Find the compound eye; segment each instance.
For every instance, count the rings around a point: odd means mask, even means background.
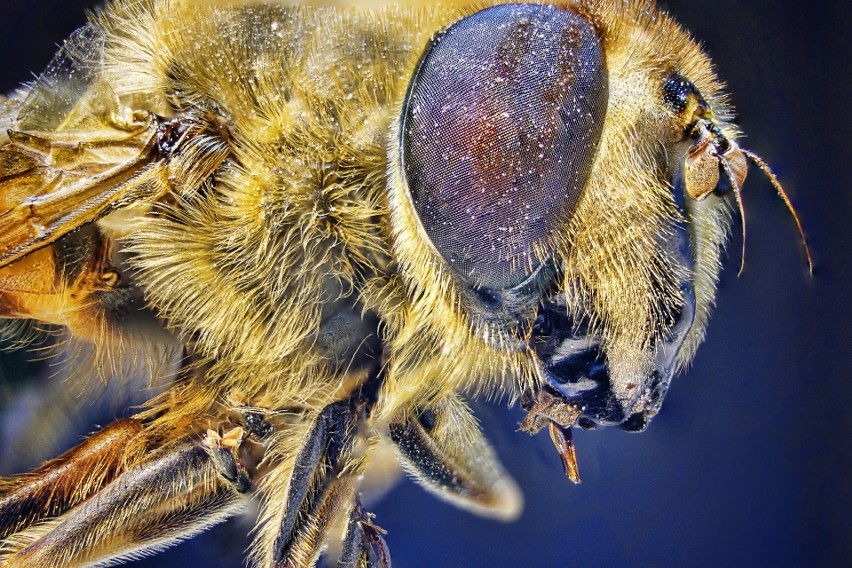
[[[473,286],[498,290],[512,288],[527,279],[537,269],[554,229],[568,222],[583,191],[599,141],[606,108],[607,83],[602,45],[591,24],[580,16],[555,7],[517,4],[487,8],[454,24],[431,42],[413,76],[403,113],[401,135],[402,168],[416,213],[433,245],[460,277]]]

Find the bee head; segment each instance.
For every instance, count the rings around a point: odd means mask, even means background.
[[[637,8],[633,18],[616,18],[591,8],[562,9],[554,6],[514,4],[490,7],[454,21],[432,38],[412,72],[391,147],[391,197],[396,253],[415,298],[427,299],[411,312],[429,326],[451,328],[446,337],[471,336],[479,347],[472,350],[449,338],[438,352],[455,352],[473,363],[459,373],[505,376],[504,370],[478,362],[515,352],[533,371],[517,385],[520,392],[532,393],[530,407],[561,426],[618,425],[627,430],[641,430],[658,411],[673,375],[688,364],[701,340],[713,304],[722,251],[732,221],[726,195],[738,192],[745,178],[747,152],[737,145],[726,100],[709,60],[683,30],[664,15],[649,16]],[[550,411],[535,404],[546,392]]]
[[[623,115],[622,95],[609,67],[605,34],[587,15],[550,6],[514,4],[490,7],[460,19],[432,39],[412,72],[391,153],[394,161],[391,204],[395,219],[397,253],[419,295],[436,298],[418,316],[456,322],[493,351],[520,353],[533,369],[534,380],[520,386],[521,391],[550,392],[585,425],[646,423],[634,417],[656,412],[676,365],[676,357],[696,316],[689,238],[677,215],[667,172],[657,164],[636,163],[622,136],[631,126]],[[640,177],[628,181],[632,171],[640,171]]]

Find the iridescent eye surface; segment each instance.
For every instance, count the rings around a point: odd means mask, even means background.
[[[433,245],[460,277],[473,286],[492,289],[508,289],[521,283],[536,271],[553,228],[566,225],[583,191],[600,137],[606,106],[607,83],[602,45],[591,24],[580,16],[555,7],[518,4],[491,7],[459,21],[435,38],[424,54],[412,80],[402,118],[401,145],[404,174],[416,213]]]

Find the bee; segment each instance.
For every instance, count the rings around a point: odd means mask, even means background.
[[[434,495],[475,513],[509,521],[521,513],[522,495],[477,425],[466,399],[501,396],[527,412],[520,429],[534,434],[547,429],[570,480],[581,481],[571,429],[610,426],[641,432],[658,412],[674,375],[686,368],[704,337],[732,219],[750,160],[786,195],[763,160],[738,144],[731,106],[706,54],[672,18],[647,1],[592,0],[535,4],[452,4],[437,6],[305,7],[267,0],[115,0],[70,37],[42,75],[0,102],[0,317],[60,328],[91,356],[63,360],[73,371],[119,382],[136,368],[161,388],[136,415],[117,421],[33,472],[0,481],[0,566],[81,566],[113,563],[159,550],[242,512],[252,497],[260,504],[250,561],[259,566],[313,566],[338,535],[338,566],[390,566],[390,547],[359,495],[373,457],[390,447],[406,472]]]

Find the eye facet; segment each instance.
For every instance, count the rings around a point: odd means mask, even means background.
[[[401,140],[402,168],[416,213],[435,248],[463,280],[473,286],[499,290],[514,287],[528,278],[541,262],[540,252],[555,227],[566,224],[583,192],[599,140],[606,108],[607,83],[603,50],[592,25],[580,16],[551,6],[505,5],[485,9],[452,25],[429,45],[413,77],[402,117]]]

